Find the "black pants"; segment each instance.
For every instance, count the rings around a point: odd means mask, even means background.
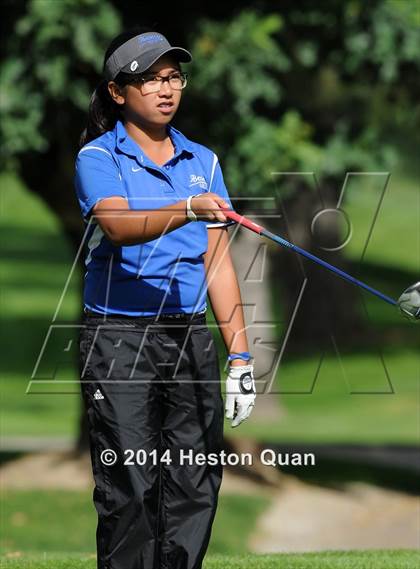
[[[104,317],[86,315],[80,336],[80,361],[81,389],[88,421],[92,466],[95,483],[93,499],[98,514],[97,537],[98,569],[200,569],[209,542],[222,476],[221,465],[200,464],[187,458],[198,454],[219,453],[223,447],[223,401],[221,395],[218,359],[213,337],[206,324],[205,316],[196,316],[188,323],[174,320],[151,323],[148,319]]]

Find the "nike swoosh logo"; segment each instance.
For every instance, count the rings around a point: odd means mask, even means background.
[[[141,170],[140,166],[139,168],[136,168],[132,167],[131,170],[132,168],[132,172],[137,172]]]

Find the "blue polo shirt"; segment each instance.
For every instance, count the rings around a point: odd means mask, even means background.
[[[94,217],[90,215],[95,204],[102,199],[117,196],[127,199],[130,209],[155,209],[171,205],[197,193],[212,192],[219,194],[232,207],[217,157],[211,150],[186,138],[182,133],[169,124],[167,128],[175,149],[174,157],[160,167],[148,158],[137,143],[128,134],[122,122],[117,120],[115,128],[86,144],[79,152],[76,159],[75,188],[86,227],[85,237],[86,269],[84,289],[84,304],[87,309],[102,314],[122,314],[132,316],[151,316],[159,313],[200,312],[206,309],[207,285],[203,257],[208,245],[207,232],[210,228],[233,225],[232,221],[224,223],[200,221],[188,223],[158,238],[139,245],[115,246],[108,240]],[[139,218],[139,226],[145,221]]]

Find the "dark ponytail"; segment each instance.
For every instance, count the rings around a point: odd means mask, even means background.
[[[87,125],[80,136],[79,145],[83,146],[92,140],[113,129],[118,119],[122,119],[121,107],[111,97],[108,90],[108,81],[104,78],[96,87],[91,97],[88,112]],[[143,33],[154,31],[152,28],[140,27],[136,27],[120,34],[112,40],[106,51],[104,59],[104,64],[115,50],[131,38]],[[121,88],[134,80],[133,74],[128,75],[120,72],[114,80]]]

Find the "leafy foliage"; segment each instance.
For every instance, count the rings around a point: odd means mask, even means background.
[[[275,13],[269,0],[259,3],[260,11],[242,8],[232,19],[224,21],[205,18],[196,21],[187,43],[193,51],[194,61],[189,69],[191,80],[185,95],[184,110],[177,119],[187,134],[215,149],[222,160],[228,185],[247,195],[264,195],[273,171],[315,171],[320,175],[341,178],[346,170],[391,167],[396,160],[393,137],[404,131],[401,144],[411,145],[418,135],[419,106],[420,24],[415,4],[409,0],[375,0],[368,3],[358,0],[343,3],[331,1],[318,6],[312,2],[288,3]],[[47,3],[42,0],[30,0],[14,28],[1,69],[1,136],[7,142],[2,151],[3,163],[26,152],[45,152],[55,140],[58,114],[63,123],[80,124],[87,109],[90,94],[101,67],[104,49],[111,38],[120,31],[125,4],[111,4],[109,0],[63,0]],[[197,14],[190,14],[191,22]]]
[[[2,162],[7,161],[23,152],[31,151],[40,152],[45,151],[51,143],[49,125],[46,119],[49,110],[52,106],[61,107],[63,113],[71,113],[78,109],[86,111],[91,90],[88,79],[92,69],[100,73],[105,47],[110,37],[120,30],[120,19],[118,13],[108,2],[100,0],[61,0],[57,2],[47,2],[40,0],[30,0],[27,4],[26,13],[16,22],[14,30],[8,41],[8,56],[1,65],[0,71],[2,92],[0,106],[1,117],[0,130],[1,136],[7,143],[2,150]]]
[[[270,182],[272,168],[287,168],[295,161],[313,161],[318,149],[309,141],[311,130],[310,126],[304,123],[297,112],[292,111],[281,114],[280,107],[283,97],[282,86],[278,79],[281,74],[288,74],[292,62],[276,40],[276,35],[282,31],[283,21],[279,14],[263,15],[249,11],[245,11],[228,23],[202,21],[197,39],[192,41],[195,61],[192,67],[192,93],[189,101],[194,119],[189,126],[189,130],[197,130],[197,136],[203,133],[207,143],[223,156],[224,169],[231,187],[239,188],[247,195],[261,194]],[[266,110],[274,114],[274,120],[267,115]],[[194,123],[199,116],[197,129]]]
[[[275,14],[263,14],[253,11],[244,11],[229,22],[201,22],[200,33],[191,39],[195,58],[192,71],[192,86],[189,101],[192,119],[187,122],[189,128],[220,153],[229,185],[247,195],[265,195],[269,190],[273,171],[315,171],[321,176],[341,178],[350,169],[366,170],[391,167],[395,164],[396,155],[391,138],[397,128],[410,128],[413,119],[420,115],[415,93],[419,85],[418,77],[420,32],[413,3],[389,1],[368,3],[354,0],[343,4],[330,2],[328,10],[312,5],[307,10],[298,5]],[[410,141],[415,137],[415,129],[410,129]],[[417,76],[414,81],[409,76],[416,69]]]

